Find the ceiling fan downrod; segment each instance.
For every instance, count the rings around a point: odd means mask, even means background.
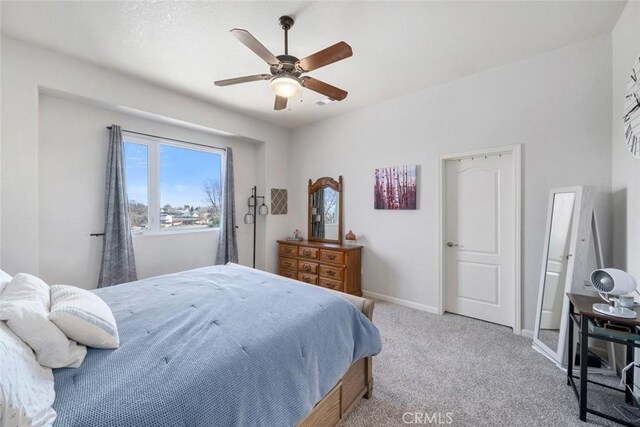
[[[293,18],[289,16],[283,16],[279,18],[279,22],[281,26],[284,31],[284,39],[285,55],[288,55],[288,30],[293,26],[294,22]]]

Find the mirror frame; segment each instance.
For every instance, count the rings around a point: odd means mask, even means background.
[[[567,341],[568,306],[569,302],[566,293],[571,292],[574,277],[577,252],[583,249],[578,247],[578,238],[584,233],[585,221],[591,229],[593,210],[589,196],[585,201],[585,187],[581,186],[558,188],[550,190],[542,263],[534,330],[533,335],[534,348],[539,351],[560,366],[565,364]],[[540,327],[548,260],[554,206],[556,194],[575,193],[574,207],[572,216],[570,241],[567,268],[565,279],[560,328],[557,349],[552,349],[538,338]],[[584,210],[589,211],[586,215]]]
[[[314,182],[310,178],[308,185],[308,241],[342,244],[343,240],[343,177],[340,175],[337,181],[330,177],[321,177]],[[312,232],[312,223],[311,218],[312,200],[313,194],[317,189],[331,188],[338,192],[338,201],[339,205],[338,214],[338,239],[321,239],[313,237]]]

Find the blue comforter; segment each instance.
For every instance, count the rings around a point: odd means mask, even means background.
[[[118,324],[121,346],[116,350],[90,349],[81,367],[54,370],[56,399],[53,406],[58,415],[55,426],[137,426],[293,426],[306,417],[315,405],[337,382],[355,361],[381,352],[381,341],[377,329],[356,307],[340,296],[320,288],[299,283],[236,265],[205,268],[142,280],[95,291],[110,305]]]

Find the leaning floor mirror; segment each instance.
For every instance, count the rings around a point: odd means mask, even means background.
[[[533,347],[560,366],[566,366],[566,354],[568,311],[567,292],[587,293],[591,290],[585,286],[585,281],[593,269],[603,267],[602,255],[596,217],[593,207],[594,188],[585,186],[553,189],[550,194],[542,262],[540,283],[533,341]]]

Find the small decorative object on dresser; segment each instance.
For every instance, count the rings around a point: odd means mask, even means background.
[[[361,296],[361,256],[362,246],[318,242],[278,240],[279,248],[278,274],[289,278],[351,294]]]

